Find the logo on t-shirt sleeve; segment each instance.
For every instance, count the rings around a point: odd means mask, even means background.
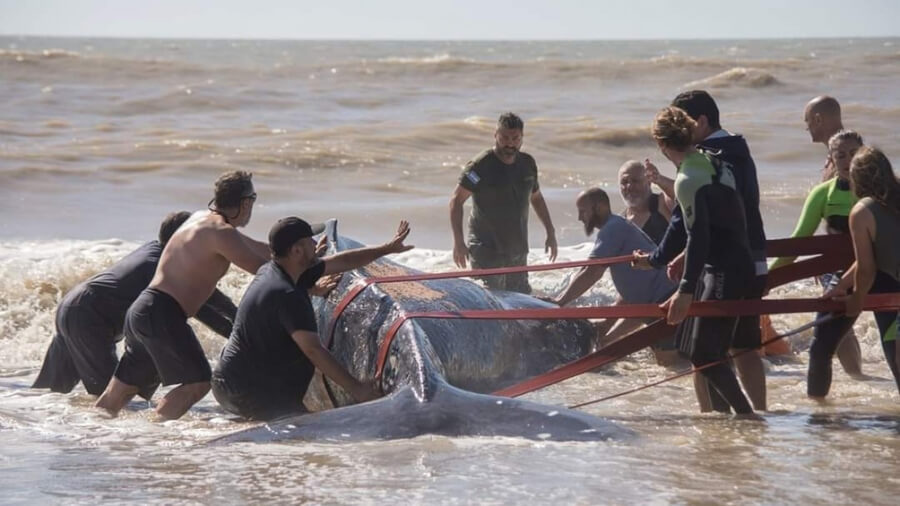
[[[466,177],[471,183],[477,185],[480,181],[480,177],[474,172],[476,171],[470,171],[466,173]]]

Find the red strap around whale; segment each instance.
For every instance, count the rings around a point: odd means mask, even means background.
[[[772,271],[768,278],[768,287],[773,288],[792,281],[846,268],[853,259],[852,243],[848,234],[840,235],[825,235],[797,238],[779,239],[767,241],[767,252],[769,257],[822,254],[827,253],[827,255],[801,261]],[[409,275],[360,279],[336,306],[332,315],[332,323],[326,336],[325,347],[330,349],[338,323],[343,313],[362,291],[374,284],[420,281],[494,275],[524,272],[533,272],[596,265],[612,265],[631,261],[631,255],[560,263],[475,270],[453,271],[438,273],[421,273]]]
[[[376,382],[381,380],[390,347],[398,331],[407,320],[420,318],[441,319],[559,319],[663,317],[665,312],[655,304],[632,304],[607,307],[528,309],[512,310],[471,310],[451,312],[431,312],[402,314],[393,323],[379,346],[375,375]],[[771,288],[793,281],[845,268],[853,261],[853,253],[849,234],[772,240],[767,242],[768,256],[823,255],[803,260],[775,270],[769,274],[767,285]],[[548,373],[497,392],[497,395],[515,396],[547,386],[621,358],[672,334],[672,329],[660,320],[596,352]],[[341,315],[362,291],[374,284],[409,282],[551,270],[596,265],[608,266],[631,261],[631,254],[617,257],[561,263],[436,273],[421,273],[409,275],[361,279],[343,298],[333,312],[332,323],[326,338],[326,346],[330,349]],[[711,301],[693,303],[689,312],[690,316],[729,316],[828,311],[842,312],[844,304],[818,299]],[[900,309],[900,294],[877,294],[867,298],[865,309],[870,310]]]
[[[339,320],[347,306],[355,300],[358,295],[370,285],[431,280],[450,279],[463,277],[484,276],[524,272],[544,271],[595,265],[602,265],[607,266],[631,261],[633,255],[626,255],[616,257],[559,263],[474,270],[454,271],[435,273],[421,273],[409,275],[366,278],[359,280],[337,305],[332,315],[332,323],[326,338],[326,348],[330,348],[336,329]]]
[[[451,312],[429,312],[404,314],[397,319],[388,330],[379,348],[376,365],[375,380],[380,381],[390,347],[398,331],[408,319],[450,319],[533,320],[606,318],[657,318],[665,316],[665,311],[655,304],[628,304],[605,307],[593,307],[499,310],[470,310]],[[827,300],[806,298],[802,299],[705,301],[692,303],[688,311],[689,316],[719,317],[761,314],[776,314],[822,312],[841,312],[845,307],[843,303]],[[884,311],[900,309],[900,293],[868,295],[862,309],[872,311]],[[646,329],[654,328],[653,333],[641,334],[639,339],[634,339],[634,346],[645,341],[650,342],[635,349],[636,351],[666,336],[650,339],[658,335],[654,324]],[[606,362],[595,363],[591,362],[583,363],[581,368],[591,364],[588,371]],[[632,348],[622,343],[623,351]]]

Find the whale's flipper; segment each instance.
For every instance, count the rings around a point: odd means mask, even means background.
[[[404,388],[382,399],[327,411],[284,418],[218,438],[213,443],[250,442],[267,442],[295,439],[302,440],[339,442],[344,441],[402,439],[427,434],[450,436],[517,437],[535,440],[570,441],[591,441],[631,437],[633,433],[629,430],[585,413],[521,400],[474,393],[459,389],[443,383],[428,401],[419,401],[412,388]]]

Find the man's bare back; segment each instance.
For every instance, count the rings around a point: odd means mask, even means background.
[[[217,283],[224,275],[232,263],[252,274],[269,259],[267,246],[247,237],[226,221],[221,214],[204,210],[194,213],[188,221],[174,234],[163,252],[154,277],[149,286],[171,295],[180,305],[188,317],[193,316],[214,291]]]

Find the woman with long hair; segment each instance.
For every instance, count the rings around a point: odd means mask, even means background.
[[[849,221],[856,259],[854,263],[835,288],[826,293],[825,297],[832,297],[846,301],[846,316],[855,319],[860,313],[865,296],[869,293],[900,293],[900,184],[888,159],[883,152],[875,148],[862,147],[853,158],[849,169],[853,191],[860,200],[852,209]],[[898,311],[874,312],[880,332],[883,352],[900,391],[900,348],[897,343]]]

